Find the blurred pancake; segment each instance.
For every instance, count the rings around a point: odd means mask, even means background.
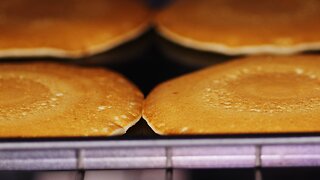
[[[112,0],[76,0],[60,1],[48,0],[44,1],[38,0],[4,0],[0,2],[0,57],[50,56],[76,58],[87,56],[105,51],[137,37],[148,28],[148,22],[150,14],[142,0],[120,0],[116,1]]]
[[[253,0],[200,0],[196,1],[192,0],[177,0],[165,10],[161,11],[157,18],[157,29],[161,35],[179,44],[187,47],[205,51],[217,52],[228,55],[259,54],[290,54],[308,50],[320,50],[320,23],[318,22],[320,18],[320,1],[314,0],[308,0],[304,1],[296,0],[265,0],[257,2]]]

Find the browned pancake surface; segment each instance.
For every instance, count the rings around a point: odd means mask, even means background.
[[[257,2],[253,0],[245,0],[241,1],[235,0],[200,0],[196,1],[190,0],[178,0],[160,13],[157,20],[159,32],[170,39],[185,46],[202,50],[218,52],[231,55],[240,54],[257,54],[261,53],[282,54],[289,54],[305,50],[320,49],[320,25],[318,21],[320,18],[320,1],[314,0],[298,1],[300,0],[265,0]]]
[[[125,131],[139,120],[141,115],[141,105],[143,98],[142,93],[130,82],[120,75],[109,70],[94,68],[88,68],[46,63],[34,63],[30,64],[0,64],[0,137],[51,137],[74,136],[106,136],[123,134]]]
[[[0,2],[0,56],[46,56],[69,57],[80,57],[101,52],[136,37],[146,29],[149,17],[149,12],[142,0],[72,0],[62,1],[48,0],[44,1],[40,0],[4,0]]]
[[[297,56],[279,57],[257,56],[237,60],[189,74],[169,81],[162,84],[155,88],[147,98],[144,105],[143,116],[156,133],[167,135],[176,134],[221,134],[254,133],[277,133],[300,132],[320,132],[320,56]]]

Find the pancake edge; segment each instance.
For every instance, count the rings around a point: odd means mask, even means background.
[[[146,20],[145,22],[136,27],[124,34],[115,37],[111,39],[107,42],[90,46],[82,50],[81,49],[73,51],[74,50],[68,50],[57,48],[46,47],[36,48],[22,48],[0,49],[0,58],[6,58],[29,57],[46,57],[65,58],[76,59],[93,55],[101,53],[112,49],[118,46],[135,39],[139,37],[145,33],[150,27],[150,23]]]
[[[160,24],[162,23],[157,22],[156,31],[163,37],[175,43],[185,47],[202,51],[217,53],[221,53],[221,54],[233,56],[240,55],[258,55],[265,54],[284,55],[288,55],[297,53],[305,51],[309,51],[320,50],[320,41],[315,43],[302,43],[294,45],[286,46],[279,46],[271,44],[260,45],[252,46],[254,45],[248,46],[244,46],[234,47],[219,43],[211,42],[206,42],[200,41],[180,35],[172,31],[168,28]]]

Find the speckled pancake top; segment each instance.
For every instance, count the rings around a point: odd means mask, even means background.
[[[141,105],[143,98],[142,93],[130,82],[120,75],[109,70],[94,68],[87,68],[67,65],[48,63],[32,63],[30,64],[0,64],[0,137],[55,137],[78,136],[106,136],[122,134],[140,119],[141,113]]]
[[[266,56],[250,57],[237,60],[218,65],[171,80],[162,84],[155,88],[147,98],[144,105],[143,116],[151,127],[159,134],[226,134],[249,133],[277,133],[300,132],[320,132],[320,122],[319,118],[320,106],[320,56],[304,56],[283,56],[278,57]]]

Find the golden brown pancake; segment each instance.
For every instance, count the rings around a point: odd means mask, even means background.
[[[217,52],[229,55],[252,54],[290,54],[307,50],[320,50],[320,1],[314,0],[308,0],[304,1],[298,0],[265,0],[257,2],[253,0],[187,0],[177,0],[170,6],[160,13],[157,19],[157,29],[163,36],[171,40],[184,46],[200,50]]]
[[[130,82],[120,75],[109,70],[96,68],[88,68],[48,63],[32,63],[28,64],[0,64],[0,137],[50,137],[83,136],[107,136],[124,134],[128,128],[135,124],[140,119],[141,113],[143,97],[142,93]]]
[[[44,1],[40,0],[2,0],[0,3],[0,57],[42,56],[47,56],[77,58],[94,54],[110,49],[124,42],[135,38],[146,30],[148,26],[149,12],[142,0],[72,0],[62,1],[48,0]]]
[[[320,56],[285,56],[281,57],[263,56],[245,58],[229,62],[215,66],[170,80],[156,87],[150,94],[145,101],[143,109],[143,116],[155,132],[162,135],[183,134],[225,134],[270,133],[309,132],[320,132]]]

